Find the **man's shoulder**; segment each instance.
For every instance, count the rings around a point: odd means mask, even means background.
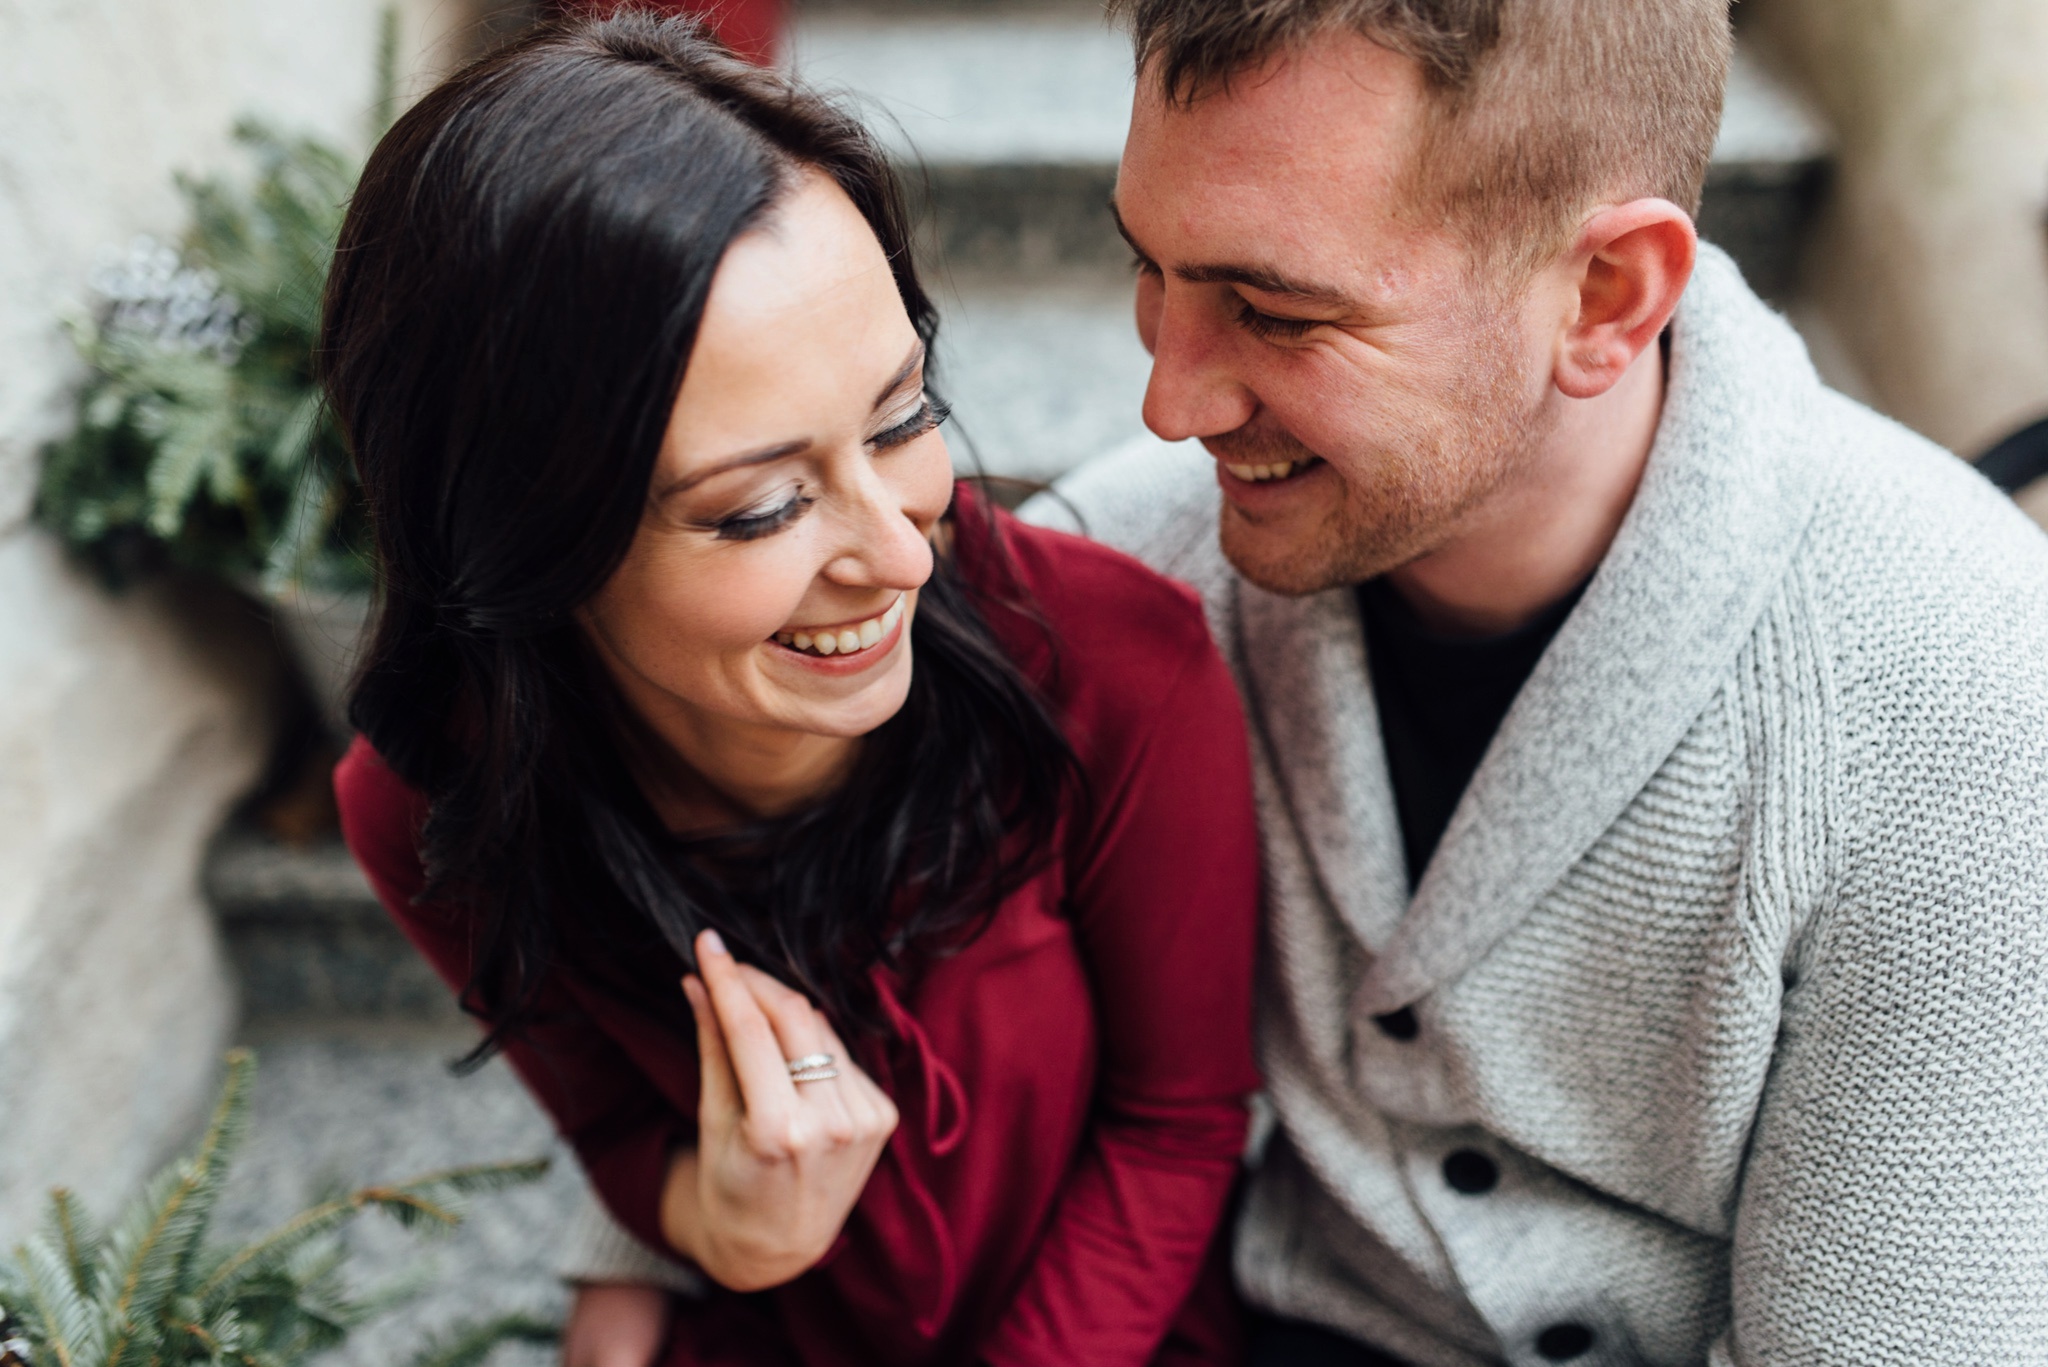
[[[1216,531],[1220,500],[1212,459],[1194,442],[1168,443],[1145,435],[1077,467],[1019,509],[1025,521],[1081,535],[1130,555],[1159,573],[1194,587],[1214,610],[1235,574],[1221,554]]]
[[[1907,428],[1831,391],[1817,407],[1827,474],[1803,558],[1838,613],[1893,636],[1902,625],[1946,645],[1965,635],[2048,642],[2048,535],[1967,463]]]
[[[2031,806],[2048,794],[2048,536],[2011,501],[1965,462],[1914,433],[1839,396],[1828,395],[1821,407],[1827,477],[1795,569],[1797,593],[1827,663],[1833,727],[1862,759],[1858,769],[1873,794],[1883,789],[1911,805],[1926,795],[1896,780],[1917,773],[1919,785],[1954,785],[1979,764],[2003,772],[2000,790]],[[1995,805],[1986,788],[1970,800]]]

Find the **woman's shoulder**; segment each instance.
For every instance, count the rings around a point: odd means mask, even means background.
[[[418,851],[418,836],[428,810],[426,797],[403,780],[363,736],[357,735],[333,773],[333,784],[343,837],[353,856],[379,891],[400,894],[382,898],[395,914],[424,888],[426,882]]]
[[[960,543],[962,571],[982,593],[986,615],[1000,644],[1037,683],[1057,711],[1085,766],[1105,782],[1136,759],[1159,730],[1231,728],[1242,723],[1237,694],[1211,635],[1198,594],[1119,551],[1068,533],[1030,525],[999,511],[979,525],[996,536],[970,533]]]
[[[1120,551],[1066,532],[1028,524],[995,509],[992,522],[1002,544],[997,555],[980,546],[967,570],[969,578],[998,598],[1005,597],[999,581],[1006,572],[1013,580],[1014,596],[1049,629],[1059,656],[1060,672],[1123,688],[1166,684],[1193,660],[1215,652],[1199,596],[1189,587],[1165,577]]]

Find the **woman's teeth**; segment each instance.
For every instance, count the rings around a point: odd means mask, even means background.
[[[1242,481],[1251,482],[1265,482],[1287,478],[1310,465],[1312,461],[1289,461],[1274,464],[1252,465],[1226,463],[1226,467],[1233,476]]]
[[[904,612],[904,599],[900,597],[884,613],[851,626],[817,632],[803,631],[777,632],[775,640],[798,651],[824,656],[855,653],[872,647],[896,627]]]

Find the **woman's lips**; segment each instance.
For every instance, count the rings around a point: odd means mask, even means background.
[[[890,658],[907,635],[908,603],[904,596],[881,615],[847,626],[807,632],[784,631],[765,643],[790,665],[820,676],[854,676],[877,667]],[[831,654],[820,653],[819,644],[830,631]],[[851,650],[841,650],[841,642],[851,635],[853,642]],[[800,649],[796,643],[800,637],[809,637],[809,646]]]
[[[884,613],[861,621],[837,627],[778,632],[774,639],[780,644],[800,653],[819,657],[850,656],[873,648],[889,635],[901,620],[905,611],[905,599],[900,595]]]

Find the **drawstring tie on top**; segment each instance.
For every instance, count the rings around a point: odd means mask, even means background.
[[[964,1138],[969,1118],[964,1088],[954,1070],[939,1056],[924,1028],[903,1005],[887,970],[876,969],[872,978],[889,1027],[916,1057],[920,1077],[923,1142],[933,1156],[942,1158],[955,1150]],[[915,1323],[920,1336],[937,1338],[957,1299],[959,1274],[953,1240],[935,1196],[920,1177],[909,1148],[912,1136],[901,1126],[889,1141],[904,1183],[922,1217],[935,1254],[937,1272],[926,1307]]]

